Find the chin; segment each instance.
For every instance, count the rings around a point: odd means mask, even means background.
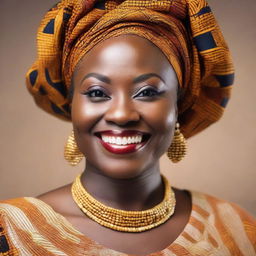
[[[110,164],[106,164],[106,162],[101,165],[101,164],[90,163],[90,165],[96,166],[95,167],[99,170],[100,170],[103,175],[114,179],[131,179],[136,177],[143,173],[146,168],[147,170],[147,167],[143,164],[144,165],[139,165],[130,161],[124,161],[120,159],[119,160],[111,161]]]

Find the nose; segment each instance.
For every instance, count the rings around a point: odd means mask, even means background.
[[[132,99],[126,96],[121,96],[116,99],[112,101],[106,113],[105,114],[105,120],[108,122],[114,123],[121,126],[130,124],[131,123],[138,122],[140,119],[140,115],[134,104]]]

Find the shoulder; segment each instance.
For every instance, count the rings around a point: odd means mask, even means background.
[[[39,241],[43,241],[48,245],[55,242],[57,236],[61,244],[69,234],[66,230],[71,230],[71,228],[63,219],[63,217],[53,210],[52,207],[41,200],[33,197],[22,197],[0,201],[0,253],[8,253],[6,255],[23,255],[20,250],[21,246],[24,250],[28,250],[26,255],[32,255],[30,250],[41,250],[44,245]],[[47,252],[43,255],[48,255]]]
[[[30,200],[33,201],[34,199],[35,198],[25,197],[19,197],[21,198],[16,198],[5,200],[1,200],[0,203],[0,216],[3,218],[15,219],[17,217],[23,216],[25,213],[30,211],[33,206],[33,205],[30,201]]]
[[[0,201],[0,210],[1,216],[8,216],[12,218],[15,218],[15,216],[21,217],[27,214],[31,214],[31,212],[36,211],[40,211],[48,208],[48,206],[40,200],[34,197],[21,197],[19,198],[15,198],[11,199],[3,200]]]
[[[192,202],[195,208],[200,208],[204,210],[210,214],[214,214],[220,218],[227,218],[228,216],[236,218],[241,221],[244,222],[248,221],[255,225],[256,225],[256,219],[252,216],[245,210],[236,204],[220,198],[207,194],[199,192],[193,191],[191,191],[192,198]]]
[[[69,184],[64,186],[45,193],[36,197],[36,198],[50,206],[56,212],[64,216],[73,216],[77,214],[81,214],[80,210],[78,211],[71,194],[71,184]]]
[[[69,185],[54,190],[41,195],[37,197],[23,197],[5,200],[0,201],[0,222],[6,221],[10,221],[15,222],[15,225],[21,225],[24,227],[31,227],[31,225],[46,223],[51,224],[62,222],[63,216],[75,216],[81,214],[75,205],[72,198],[70,191],[70,187]]]
[[[1,227],[8,231],[8,235],[13,237],[13,236],[18,230],[20,235],[23,232],[34,233],[38,233],[42,226],[49,226],[52,224],[60,222],[60,216],[53,210],[51,206],[36,198],[32,197],[20,197],[22,198],[17,198],[6,200],[0,201],[0,223]]]
[[[52,207],[40,199],[32,197],[25,197],[21,198],[17,198],[8,200],[0,201],[0,255],[27,255],[83,255],[81,252],[81,247],[77,245],[82,242],[87,244],[88,240],[84,238],[84,242],[82,240],[83,236],[61,215],[55,211]],[[65,254],[66,251],[71,253]]]
[[[16,198],[5,200],[0,200],[0,212],[1,220],[6,219],[18,222],[19,223],[26,223],[31,222],[46,221],[50,219],[56,222],[60,217],[61,213],[69,213],[70,203],[72,200],[72,196],[68,192],[68,187],[64,189],[60,188],[46,193],[37,197],[24,197]]]
[[[5,225],[8,229],[10,231],[15,229],[19,229],[23,230],[27,229],[32,228],[35,222],[41,222],[45,219],[44,217],[46,214],[53,215],[54,213],[50,206],[41,201],[36,198],[32,197],[20,197],[22,198],[17,198],[5,200],[0,201],[0,225]]]
[[[215,238],[219,237],[222,242],[227,246],[231,246],[232,250],[241,251],[245,251],[248,253],[244,255],[255,255],[256,249],[256,219],[243,209],[236,204],[213,196],[199,192],[191,191],[192,199],[192,214],[195,218],[200,219],[201,217],[201,223],[203,223],[204,229],[208,232],[215,233]]]

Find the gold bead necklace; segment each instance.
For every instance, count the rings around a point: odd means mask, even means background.
[[[107,206],[98,201],[94,198],[86,191],[81,182],[81,174],[76,177],[76,178],[72,185],[72,195],[74,200],[81,210],[90,218],[99,224],[108,228],[119,231],[128,232],[141,232],[157,227],[165,222],[173,215],[175,208],[176,201],[174,192],[173,192],[167,179],[162,175],[165,187],[165,192],[163,201],[157,205],[150,209],[141,211],[129,211],[117,209]]]

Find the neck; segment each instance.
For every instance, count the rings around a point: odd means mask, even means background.
[[[139,175],[135,177],[127,179],[119,179],[110,177],[105,175],[101,172],[92,168],[88,163],[84,172],[81,178],[81,181],[86,190],[96,199],[106,205],[112,207],[119,209],[134,211],[139,211],[148,209],[153,207],[158,204],[163,200],[164,194],[164,185],[161,179],[159,168],[159,164],[143,172]]]

